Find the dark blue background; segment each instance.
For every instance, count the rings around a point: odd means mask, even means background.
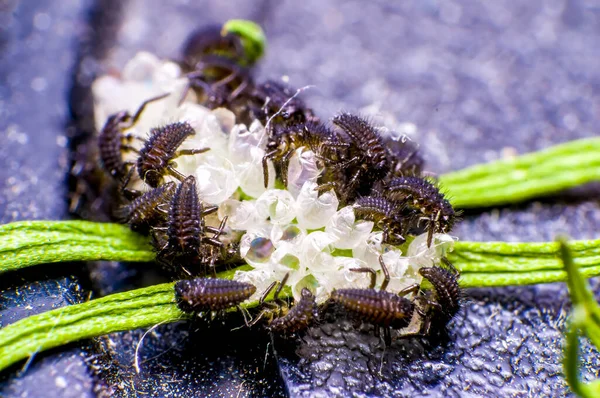
[[[315,85],[303,95],[324,119],[341,110],[378,111],[380,122],[390,127],[402,122],[415,122],[429,171],[440,173],[503,157],[503,153],[523,153],[578,138],[597,135],[600,112],[600,3],[582,0],[506,0],[490,2],[445,0],[383,1],[149,1],[81,0],[8,2],[0,3],[0,221],[68,218],[66,176],[69,165],[69,138],[90,130],[88,87],[94,76],[120,67],[139,50],[148,50],[164,57],[178,57],[184,38],[196,27],[233,18],[250,18],[263,25],[269,40],[268,54],[259,68],[259,79],[289,75],[292,86]],[[162,326],[147,335],[140,353],[141,373],[136,375],[133,365],[134,348],[144,331],[121,333],[40,354],[24,368],[22,363],[0,375],[0,396],[101,396],[105,395],[194,396],[211,395],[236,396],[350,396],[568,396],[561,365],[562,334],[569,307],[565,286],[559,285],[469,291],[465,310],[450,327],[448,345],[426,349],[418,342],[399,342],[384,351],[372,334],[358,332],[346,321],[334,319],[310,330],[303,341],[273,342],[261,331],[228,331],[242,322],[237,319],[207,325],[186,323]],[[580,240],[599,237],[600,213],[594,188],[511,207],[468,213],[454,233],[464,240],[545,241],[562,232]],[[140,281],[142,266],[70,264],[49,270],[39,267],[1,277],[0,322],[5,325],[30,314],[85,300],[91,290],[107,293]],[[598,354],[585,343],[583,350],[584,377],[589,378],[599,371]]]

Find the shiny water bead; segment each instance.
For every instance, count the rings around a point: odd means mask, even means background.
[[[250,247],[246,254],[244,258],[250,262],[259,263],[263,263],[268,262],[271,256],[275,249],[274,245],[269,239],[261,237],[257,237],[250,243]]]
[[[232,280],[205,278],[198,278],[191,280],[184,280],[180,281],[175,284],[175,292],[179,308],[185,312],[192,312],[221,311],[238,305],[253,295],[256,291],[256,287],[251,284]]]
[[[272,224],[284,225],[289,224],[292,220],[296,218],[296,212],[295,201],[289,191],[277,189],[270,189],[263,193],[256,201],[256,209],[261,218],[269,218]]]
[[[298,224],[301,228],[310,229],[316,229],[323,228],[331,217],[336,213],[339,205],[339,201],[333,191],[328,191],[320,195],[316,192],[317,184],[313,182],[306,182],[303,186],[296,200],[296,211]]]
[[[373,228],[374,224],[372,221],[364,221],[362,220],[356,221],[354,212],[351,206],[346,206],[335,213],[328,222],[325,228],[326,232],[336,237],[337,241],[333,243],[334,247],[341,249],[352,249],[358,246],[367,239]]]
[[[301,243],[304,238],[308,233],[294,224],[290,224],[288,225],[275,225],[271,232],[271,239],[275,242],[280,242],[278,241],[287,242],[297,245]]]

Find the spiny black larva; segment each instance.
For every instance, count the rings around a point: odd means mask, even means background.
[[[161,184],[165,175],[168,174],[182,181],[186,177],[173,168],[173,159],[185,155],[192,155],[206,152],[210,148],[194,149],[186,149],[178,150],[179,146],[191,135],[195,135],[195,131],[189,123],[185,122],[177,122],[161,127],[151,129],[150,136],[146,141],[140,152],[137,163],[137,170],[140,178],[145,182],[152,187],[156,187]]]
[[[266,153],[262,160],[264,180],[264,186],[267,187],[268,183],[268,172],[267,161],[271,160],[275,163],[280,165],[281,177],[283,183],[287,188],[288,178],[288,167],[289,161],[297,148],[304,147],[313,152],[322,163],[327,164],[336,160],[338,156],[337,151],[341,148],[345,148],[349,145],[341,141],[339,136],[329,129],[323,124],[316,122],[307,122],[285,127],[280,127],[274,128],[266,147]]]
[[[210,108],[227,105],[247,89],[253,85],[249,68],[251,64],[239,36],[233,33],[224,34],[220,26],[213,25],[198,30],[192,34],[185,44],[183,51],[184,66],[190,71],[186,76],[188,80],[188,84],[184,90],[181,98],[182,102],[191,87],[201,89],[205,98],[201,103]]]
[[[261,121],[265,126],[270,119],[269,125],[275,126],[286,127],[311,121],[315,122],[319,121],[312,109],[307,107],[305,103],[299,98],[294,96],[297,91],[289,86],[272,80],[269,80],[256,86],[252,92],[253,100],[260,108],[254,111],[255,117]]]
[[[405,136],[397,137],[391,136],[383,137],[383,142],[387,152],[390,165],[390,173],[389,178],[407,176],[416,176],[421,175],[425,162],[419,152],[419,146],[412,140]]]
[[[132,116],[126,111],[122,111],[112,115],[108,118],[98,137],[98,144],[100,161],[103,168],[113,177],[120,180],[126,174],[125,170],[127,166],[132,164],[123,160],[123,152],[132,151],[137,152],[137,150],[128,143],[133,138],[123,135],[124,131],[132,127],[136,124],[147,105],[166,97],[170,94],[165,94],[160,96],[152,98],[142,103],[134,115]]]
[[[460,309],[461,306],[462,292],[458,282],[460,275],[451,263],[443,257],[442,261],[446,264],[447,268],[439,267],[424,267],[419,269],[419,274],[429,281],[433,287],[433,300],[439,305],[436,306],[437,314],[442,320],[446,322],[453,318]]]
[[[356,218],[365,220],[374,221],[379,228],[383,231],[383,242],[397,245],[405,242],[406,240],[403,236],[404,232],[402,214],[400,206],[396,203],[390,201],[384,197],[374,196],[365,196],[357,199],[352,206]]]
[[[375,328],[376,335],[379,335],[379,329],[383,327],[384,333],[384,340],[387,345],[391,344],[391,339],[390,328],[396,329],[400,329],[405,327],[409,324],[415,310],[415,306],[412,301],[404,297],[404,295],[415,291],[415,286],[410,287],[397,294],[385,291],[390,279],[389,274],[381,256],[379,257],[380,264],[385,277],[380,290],[373,289],[376,283],[376,272],[371,268],[362,268],[352,269],[356,272],[367,272],[371,274],[371,286],[367,289],[354,288],[334,290],[331,295],[332,300],[340,304],[349,312],[353,314],[363,321],[373,324]]]
[[[175,293],[179,308],[183,311],[189,313],[195,313],[211,311],[220,311],[237,306],[244,301],[251,297],[256,292],[256,287],[252,284],[231,280],[211,278],[198,278],[191,280],[182,280],[175,283]]]
[[[345,180],[342,187],[337,189],[344,202],[350,201],[356,194],[361,195],[368,194],[374,182],[382,179],[389,173],[390,167],[386,150],[379,132],[368,122],[359,116],[344,113],[334,117],[332,121],[335,125],[342,129],[349,139],[351,144],[343,161],[334,166],[345,171]]]
[[[202,90],[206,98],[202,103],[210,108],[229,105],[234,100],[252,86],[253,82],[248,68],[242,66],[234,60],[224,56],[211,54],[203,57],[201,61],[196,64],[196,69],[185,76],[188,78],[188,84],[184,90],[182,96],[181,101],[182,103],[190,88],[198,88]]]
[[[413,176],[408,177],[400,177],[394,178],[385,184],[386,188],[384,192],[385,196],[389,199],[405,205],[419,212],[420,216],[415,219],[417,225],[420,220],[424,220],[428,223],[427,227],[428,233],[427,244],[430,248],[432,241],[433,233],[446,233],[450,232],[456,220],[456,214],[451,204],[440,191],[439,188],[424,178]]]
[[[118,210],[117,218],[128,224],[132,230],[136,231],[145,232],[149,231],[150,227],[160,225],[165,221],[168,213],[168,208],[176,189],[176,184],[173,182],[168,182],[143,194]]]
[[[317,316],[317,308],[316,299],[312,292],[308,288],[303,288],[301,292],[301,297],[285,315],[273,319],[267,327],[272,331],[287,334],[295,333],[307,329]]]
[[[204,243],[218,247],[224,246],[217,238],[222,232],[226,218],[218,229],[204,224],[204,217],[218,210],[217,205],[205,208],[200,201],[196,188],[196,181],[194,176],[188,176],[177,188],[171,202],[169,209],[166,229],[167,237],[166,244],[159,250],[159,257],[168,262],[171,257],[180,257],[183,261],[187,260],[192,261],[196,260],[202,262],[206,261],[206,251],[204,247]],[[206,232],[210,232],[215,235],[210,238],[206,236]]]
[[[286,335],[292,334],[306,329],[318,315],[318,311],[315,297],[309,289],[303,288],[301,292],[301,299],[291,308],[285,303],[279,299],[279,295],[286,284],[290,274],[286,273],[282,280],[271,283],[261,295],[259,302],[259,306],[268,306],[268,309],[263,309],[261,312],[248,326],[252,326],[262,319],[266,315],[272,318],[267,327],[269,330]],[[277,285],[277,289],[275,291],[272,302],[265,303],[266,298]],[[277,317],[273,319],[274,313],[277,313]]]
[[[230,32],[225,34],[224,33],[221,26],[215,24],[200,28],[192,33],[187,39],[182,51],[184,64],[191,70],[195,69],[198,63],[202,61],[206,55],[218,55],[244,63],[248,63],[244,49],[239,36]]]

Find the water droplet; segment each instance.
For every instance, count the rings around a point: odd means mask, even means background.
[[[251,242],[250,247],[246,255],[247,259],[251,261],[258,262],[267,262],[275,249],[272,243],[269,239],[262,237],[258,237]]]

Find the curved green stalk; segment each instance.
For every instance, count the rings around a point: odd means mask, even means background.
[[[144,262],[154,260],[155,255],[149,242],[149,238],[133,232],[126,226],[118,224],[88,222],[90,221],[25,221],[0,225],[0,273],[39,264],[75,261],[93,261],[100,260],[129,262],[133,261]]]
[[[582,397],[600,397],[600,378],[584,384],[580,379],[579,370],[579,333],[581,329],[598,350],[600,346],[600,307],[596,301],[588,284],[574,260],[572,247],[564,241],[559,241],[560,256],[568,277],[567,283],[573,306],[570,322],[566,334],[566,343],[563,363],[566,379],[573,392]]]
[[[459,208],[468,208],[487,207],[524,201],[536,197],[547,195],[590,182],[600,180],[600,138],[590,138],[572,141],[536,152],[520,156],[513,159],[501,160],[441,175],[439,179],[441,185],[448,188],[452,204]]]

